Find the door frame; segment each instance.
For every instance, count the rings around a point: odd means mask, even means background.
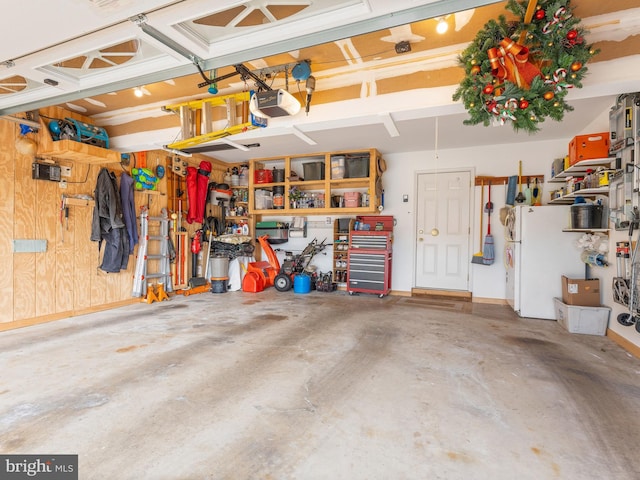
[[[476,223],[476,219],[472,212],[477,208],[475,196],[475,167],[471,166],[466,167],[452,168],[435,168],[418,170],[414,171],[414,176],[413,189],[415,193],[413,205],[414,212],[412,230],[413,232],[412,251],[412,289],[420,288],[416,286],[417,278],[417,218],[418,220],[419,190],[418,179],[421,174],[433,174],[463,172],[469,173],[471,183],[469,186],[470,191],[469,198],[470,223],[468,237],[468,250],[473,253],[473,241],[475,229],[480,227]],[[472,270],[470,267],[467,282],[467,291],[472,293]],[[469,262],[472,262],[470,257]]]

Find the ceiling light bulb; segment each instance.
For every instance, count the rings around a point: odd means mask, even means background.
[[[141,88],[140,87],[136,87],[134,90],[134,95],[139,98],[141,98],[144,94]]]
[[[448,29],[448,24],[444,18],[440,18],[436,27],[436,29],[437,33],[442,34],[446,33]]]

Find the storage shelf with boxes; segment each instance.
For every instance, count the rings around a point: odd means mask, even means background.
[[[322,153],[250,160],[249,208],[251,213],[266,215],[273,213],[308,214],[308,215],[329,213],[348,214],[378,213],[382,195],[382,174],[386,168],[386,163],[375,149]]]
[[[571,333],[576,333],[596,335],[605,335],[607,329],[611,308],[601,305],[600,279],[571,279],[562,275],[562,299],[554,298],[556,317],[558,323]]]

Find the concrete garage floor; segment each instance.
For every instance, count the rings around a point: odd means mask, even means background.
[[[138,305],[0,333],[0,453],[78,454],[80,479],[490,479],[640,479],[640,362],[605,337],[569,334],[555,322],[517,318],[508,307],[406,297],[347,296],[344,292],[307,294],[279,293],[272,288],[259,294],[236,292],[176,297],[167,302]]]

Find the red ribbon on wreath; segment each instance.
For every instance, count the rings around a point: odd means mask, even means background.
[[[530,85],[534,78],[542,75],[540,69],[530,62],[529,57],[529,49],[526,47],[517,43],[509,38],[505,38],[500,42],[499,47],[490,48],[487,53],[492,69],[491,73],[495,77],[503,81],[509,81],[515,84],[520,88],[525,89],[529,89]]]

